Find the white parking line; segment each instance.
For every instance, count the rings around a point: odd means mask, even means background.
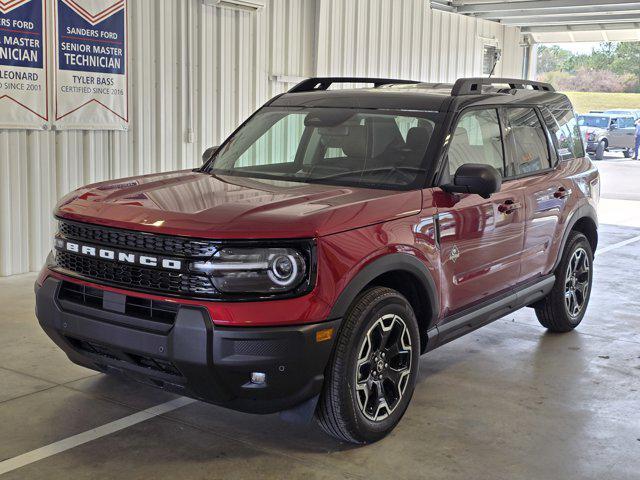
[[[634,237],[603,248],[599,248],[595,254],[600,255],[607,252],[627,245],[640,241],[640,235],[635,237]]]
[[[170,401],[147,409],[98,427],[50,444],[45,446],[0,462],[0,475],[4,474],[43,459],[105,436],[119,431],[152,418],[193,403],[197,400],[181,397]]]

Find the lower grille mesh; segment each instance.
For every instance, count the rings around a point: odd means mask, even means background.
[[[61,268],[85,277],[104,281],[114,284],[146,290],[153,290],[165,293],[200,295],[215,295],[217,292],[207,277],[177,272],[173,272],[111,262],[73,254],[59,250],[56,254],[56,265]]]

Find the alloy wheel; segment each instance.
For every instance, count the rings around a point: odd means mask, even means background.
[[[578,317],[586,305],[590,284],[591,267],[589,258],[585,249],[579,248],[574,252],[569,261],[565,281],[565,304],[569,315],[573,318]]]
[[[388,314],[379,318],[368,330],[360,346],[356,368],[355,379],[356,398],[361,412],[366,418],[374,422],[382,421],[390,415],[400,403],[406,390],[410,377],[413,354],[410,333],[404,320],[396,314]]]

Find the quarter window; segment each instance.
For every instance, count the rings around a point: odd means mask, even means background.
[[[544,130],[535,110],[530,108],[510,108],[505,110],[506,114],[507,134],[507,141],[512,153],[507,172],[507,176],[516,176],[528,174],[547,169],[551,167],[548,144]]]
[[[452,137],[448,153],[449,167],[449,173],[453,176],[459,167],[465,164],[474,163],[490,165],[497,169],[503,176],[504,172],[504,162],[503,147],[497,111],[492,109],[490,110],[473,110],[463,114],[458,123]]]
[[[558,152],[560,159],[565,160],[584,157],[585,153],[580,130],[570,102],[566,100],[562,102],[554,105],[550,105],[551,112],[557,124],[548,126],[552,134],[556,136]]]

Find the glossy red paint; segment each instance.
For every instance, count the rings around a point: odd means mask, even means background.
[[[556,169],[542,174],[504,182],[502,190],[486,200],[476,195],[453,195],[436,188],[405,192],[325,186],[228,177],[220,178],[190,172],[178,172],[132,178],[128,180],[91,185],[73,193],[62,200],[55,214],[64,218],[142,231],[216,239],[249,238],[316,238],[318,247],[318,278],[315,289],[305,296],[290,299],[248,302],[214,302],[150,295],[97,285],[92,286],[131,295],[206,307],[215,324],[241,326],[306,324],[326,320],[339,295],[360,270],[372,261],[389,253],[400,252],[419,258],[429,270],[439,293],[441,318],[454,313],[523,282],[551,271],[570,212],[575,211],[579,204],[594,201],[580,190],[597,176],[588,159],[560,162]],[[553,196],[561,187],[578,193],[561,200]],[[508,202],[521,206],[511,213],[501,212],[501,206]],[[440,226],[440,244],[436,242],[434,219],[437,215]]]
[[[245,302],[217,302],[185,299],[153,295],[95,284],[68,277],[44,268],[39,277],[40,285],[48,275],[65,280],[136,297],[166,301],[207,308],[214,324],[231,326],[269,326],[316,323],[326,320],[338,296],[360,270],[374,260],[387,254],[397,252],[413,255],[428,265],[437,265],[439,256],[436,249],[432,222],[426,222],[432,227],[426,228],[421,216],[413,215],[407,217],[321,237],[317,241],[318,267],[318,280],[313,291],[307,295],[291,299]],[[440,273],[432,268],[432,276],[436,279]]]
[[[125,180],[98,183],[80,189],[63,198],[56,210],[56,215],[70,219],[113,227],[167,234],[218,239],[310,238],[327,235],[414,214],[420,211],[421,201],[420,191],[403,192],[266,180],[237,177],[222,177],[193,172],[189,170],[130,178]]]

